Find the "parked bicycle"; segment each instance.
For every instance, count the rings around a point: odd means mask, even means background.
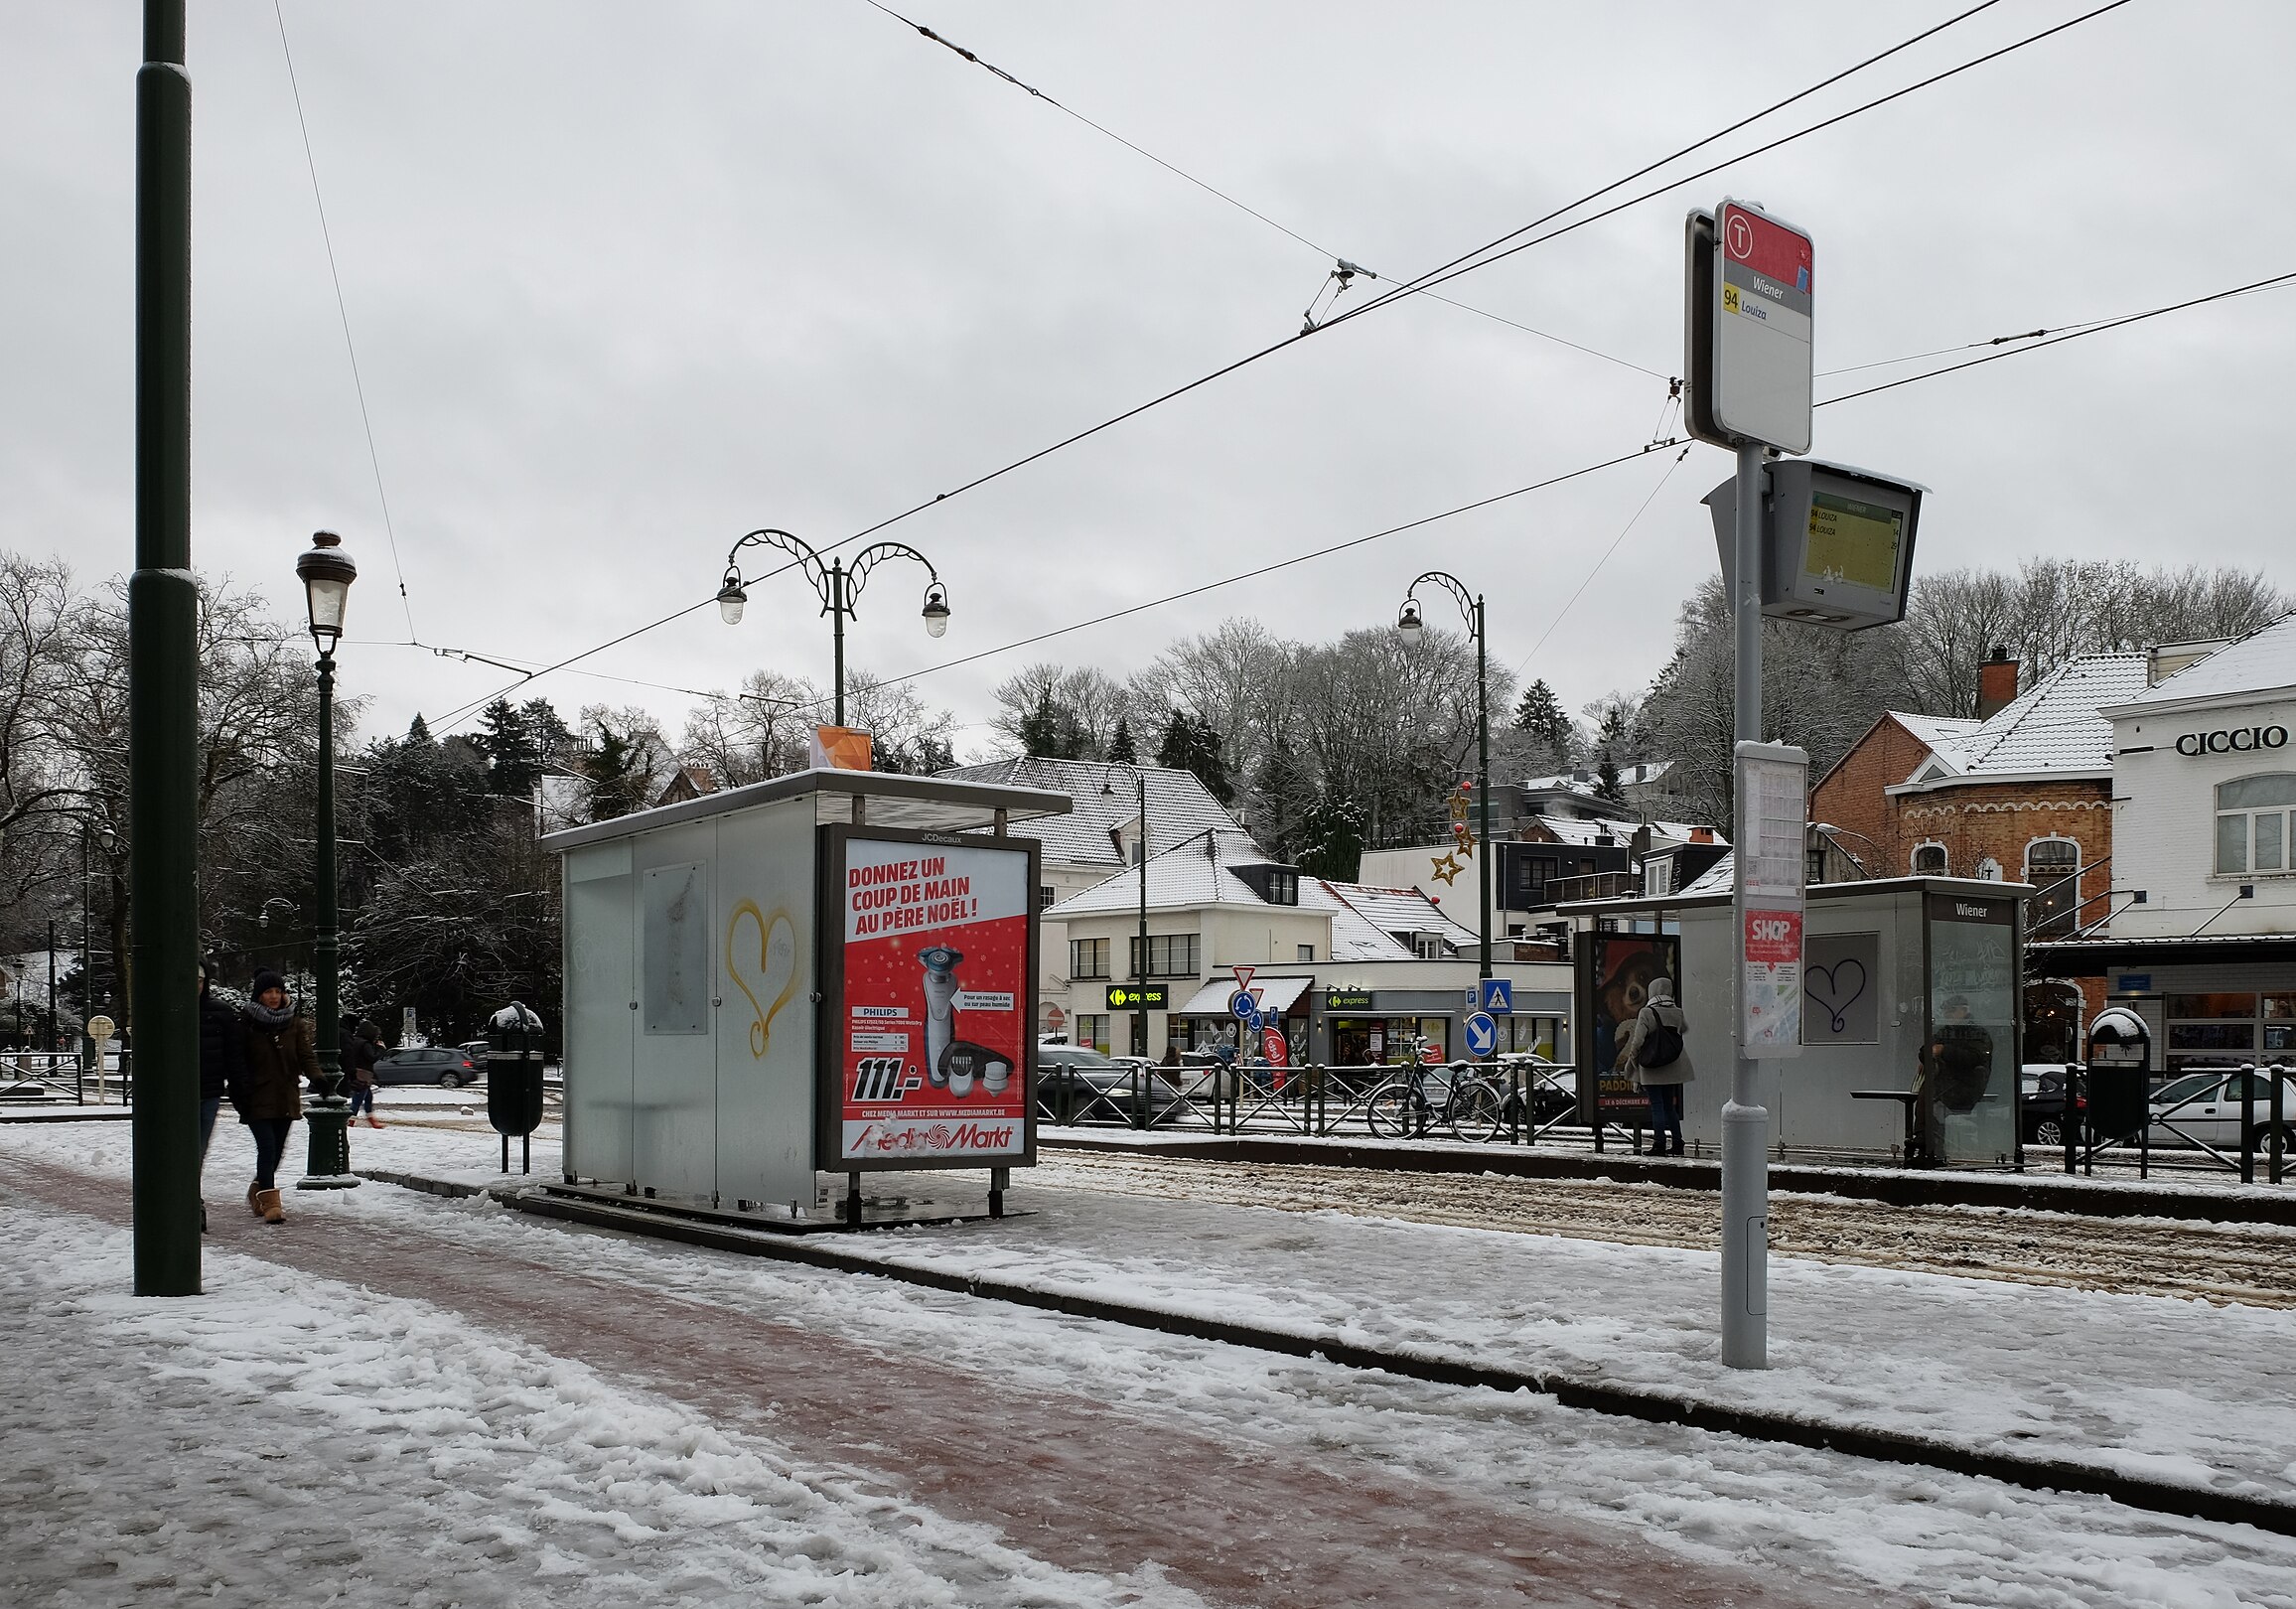
[[[1428,1064],[1421,1058],[1425,1040],[1415,1034],[1410,1040],[1411,1066],[1407,1073],[1376,1088],[1365,1101],[1365,1119],[1374,1135],[1401,1137],[1422,1132],[1440,1122],[1462,1141],[1482,1143],[1497,1139],[1509,1122],[1511,1093],[1506,1080],[1462,1062],[1445,1066]],[[1426,1089],[1431,1080],[1440,1083],[1441,1102],[1431,1100]]]

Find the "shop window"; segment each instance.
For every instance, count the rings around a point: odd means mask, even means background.
[[[1140,963],[1140,939],[1135,935],[1128,943],[1132,964],[1131,975],[1157,977],[1196,976],[1199,972],[1199,935],[1150,935],[1147,941],[1147,963],[1144,970]]]
[[[1105,1053],[1109,1047],[1108,1029],[1109,1019],[1106,1014],[1080,1014],[1074,1018],[1076,1043],[1093,1048]]]
[[[1071,944],[1071,974],[1073,979],[1105,979],[1109,977],[1109,960],[1110,941],[1104,938],[1096,939],[1073,940]]]
[[[1916,847],[1913,852],[1911,865],[1914,875],[1943,876],[1948,868],[1947,851],[1943,845],[1936,843],[1926,843]]]
[[[2076,925],[2081,898],[2079,893],[2081,852],[2078,842],[2060,837],[2032,841],[2026,848],[2024,880],[2037,889],[2027,902],[2027,930],[2029,937],[2045,937],[2070,932]]]
[[[2215,870],[2219,873],[2276,872],[2289,869],[2288,829],[2291,806],[2296,806],[2296,774],[2273,774],[2236,780],[2217,786]]]
[[[2252,1019],[2257,1013],[2257,995],[2244,992],[2214,992],[2191,994],[2171,994],[2164,997],[2166,1016],[2170,1019]]]

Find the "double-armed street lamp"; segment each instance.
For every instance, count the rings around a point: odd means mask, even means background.
[[[349,1101],[339,1094],[341,1068],[338,993],[338,925],[334,792],[333,655],[342,634],[350,587],[358,572],[334,531],[314,532],[312,548],[297,559],[296,570],[305,587],[309,627],[318,650],[318,750],[314,963],[316,994],[316,1048],[322,1091],[307,1113],[310,1129],[306,1176],[296,1182],[299,1189],[349,1188],[360,1182],[351,1173],[348,1146]]]
[[[903,556],[925,566],[931,579],[925,593],[922,613],[929,635],[937,639],[945,633],[950,613],[947,590],[929,559],[908,544],[890,540],[874,543],[846,559],[842,554],[825,559],[813,546],[789,531],[768,527],[746,533],[730,549],[717,601],[725,624],[739,625],[748,598],[737,559],[742,550],[754,545],[773,547],[790,555],[820,598],[821,613],[831,616],[833,624],[834,723],[842,727],[845,721],[844,647],[845,621],[856,614],[855,606],[870,569],[884,559]]]
[[[1460,606],[1475,642],[1477,665],[1478,781],[1479,843],[1477,847],[1480,927],[1479,975],[1485,982],[1492,978],[1492,860],[1487,655],[1484,597],[1470,593],[1462,581],[1447,572],[1433,569],[1414,579],[1398,612],[1397,629],[1407,642],[1418,642],[1425,628],[1416,591],[1422,584],[1437,583],[1449,592]]]

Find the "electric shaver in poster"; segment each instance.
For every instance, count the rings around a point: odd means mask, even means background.
[[[981,1046],[956,1039],[955,1000],[959,989],[954,969],[964,958],[962,953],[942,945],[921,951],[918,958],[925,969],[923,984],[926,1003],[926,1059],[929,1084],[959,1097],[970,1095],[977,1081],[992,1094],[1002,1093],[1010,1074],[1009,1059]]]

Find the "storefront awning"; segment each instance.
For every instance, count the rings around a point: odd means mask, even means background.
[[[1286,976],[1254,980],[1253,987],[1260,992],[1262,1012],[1285,1015],[1314,982],[1312,977]],[[1237,988],[1232,978],[1221,978],[1206,983],[1178,1008],[1178,1015],[1229,1017],[1229,1000]]]

